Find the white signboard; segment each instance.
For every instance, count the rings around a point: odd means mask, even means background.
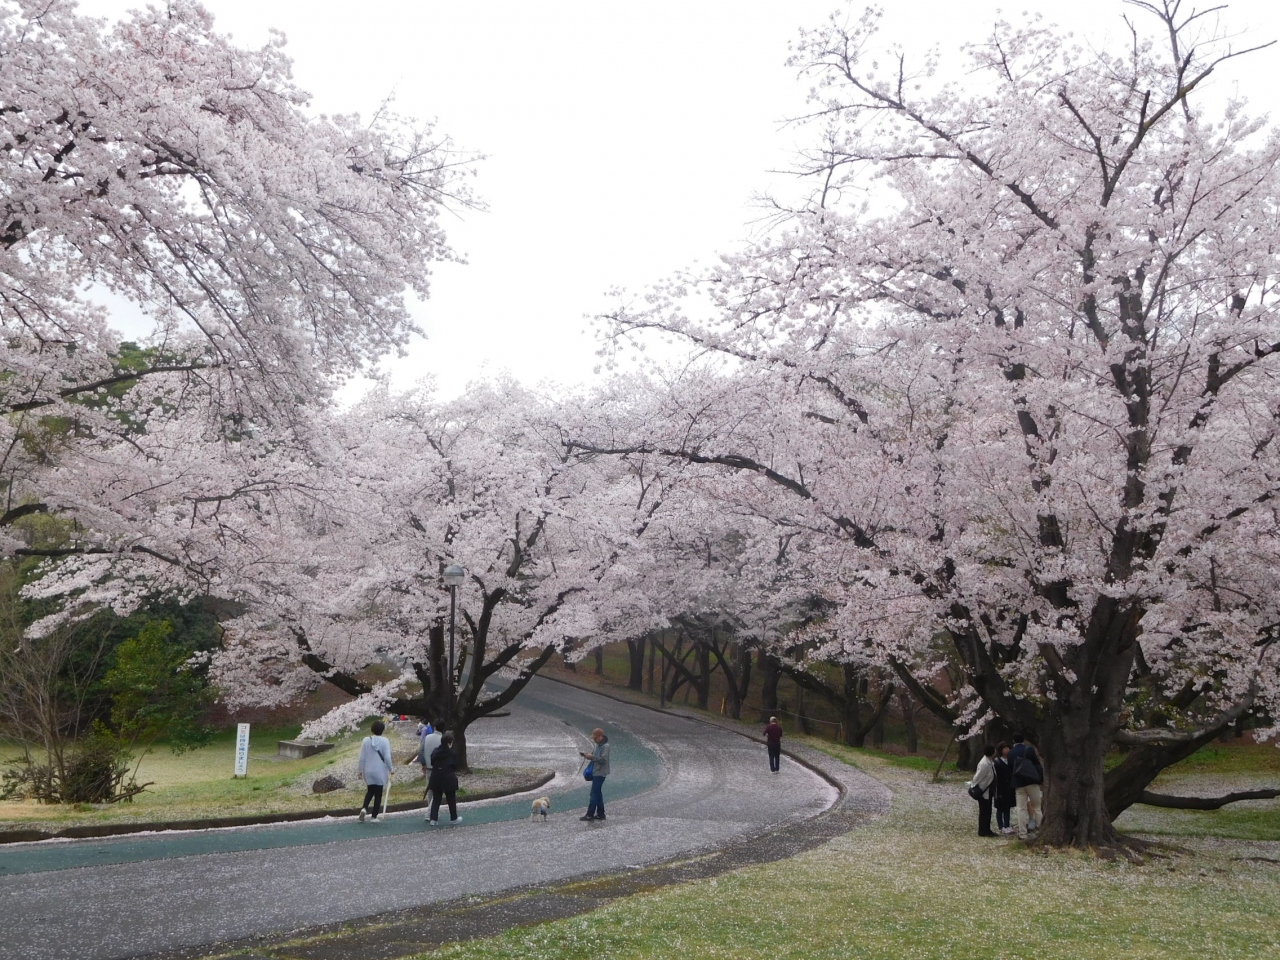
[[[250,723],[239,723],[237,733],[235,759],[235,776],[246,776],[249,750],[249,743]]]

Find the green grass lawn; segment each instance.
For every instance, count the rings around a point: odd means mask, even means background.
[[[131,801],[113,804],[61,806],[14,800],[0,801],[0,830],[30,827],[57,829],[88,824],[167,821],[352,808],[357,807],[364,795],[364,785],[354,777],[354,763],[364,731],[337,740],[333,750],[301,760],[284,760],[277,755],[277,741],[296,737],[299,727],[252,727],[247,778],[234,778],[234,731],[221,734],[210,745],[177,755],[161,744],[144,756],[138,769],[138,783],[154,783]],[[420,799],[424,784],[417,766],[401,762],[413,752],[416,743],[407,738],[393,739],[394,758],[398,767],[391,789],[391,803]],[[463,780],[460,797],[501,786],[519,771],[473,769]],[[333,771],[347,784],[346,789],[314,795],[309,786],[317,777]],[[17,752],[9,745],[0,746],[0,763]],[[530,777],[538,771],[524,771]]]
[[[824,744],[814,744],[864,769],[888,785],[895,794],[891,813],[818,849],[790,859],[619,901],[596,912],[435,951],[430,957],[469,960],[484,958],[673,958],[769,958],[775,960],[870,958],[1036,958],[1040,960],[1168,960],[1280,957],[1280,865],[1280,843],[1202,838],[1182,811],[1153,811],[1147,820],[1161,820],[1186,851],[1142,865],[1099,859],[1087,853],[1037,851],[1012,840],[981,840],[975,836],[975,807],[963,794],[963,777],[953,773],[934,785],[929,773],[875,755]],[[1260,805],[1243,819],[1280,820],[1280,804]],[[1221,774],[1224,762],[1210,758],[1209,770]],[[1235,759],[1232,764],[1268,763],[1269,759]]]
[[[302,760],[285,760],[277,756],[277,741],[297,736],[298,727],[285,728],[253,727],[251,731],[248,777],[234,778],[234,732],[223,733],[205,747],[176,755],[161,743],[143,757],[137,771],[138,783],[154,782],[148,789],[128,803],[62,806],[12,800],[0,802],[0,829],[35,825],[52,829],[88,823],[164,821],[351,806],[353,789],[315,796],[300,786],[357,752],[360,739],[353,737],[339,743],[334,750]]]

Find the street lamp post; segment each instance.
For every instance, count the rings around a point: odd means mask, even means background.
[[[456,606],[456,589],[465,581],[466,573],[464,568],[456,564],[450,564],[443,570],[442,577],[450,592],[450,623],[448,664],[449,682],[449,710],[452,715],[456,699],[455,640]]]

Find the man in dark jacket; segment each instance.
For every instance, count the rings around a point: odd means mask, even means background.
[[[440,804],[442,798],[446,801],[449,809],[451,823],[458,823],[461,818],[457,815],[456,792],[458,788],[457,767],[457,758],[453,747],[454,737],[451,732],[445,732],[442,737],[440,745],[432,753],[430,758],[431,770],[429,785],[432,794],[429,821],[433,827],[437,824]]]
[[[1044,778],[1044,772],[1041,760],[1033,746],[1024,742],[1024,737],[1019,734],[1014,736],[1014,746],[1010,749],[1009,757],[1017,809],[1017,831],[1019,838],[1026,840],[1029,830],[1037,830],[1042,817],[1041,804],[1041,784]]]
[[[780,766],[781,744],[784,729],[779,725],[776,717],[770,717],[768,725],[764,729],[763,733],[766,739],[770,770],[775,773],[779,772]]]

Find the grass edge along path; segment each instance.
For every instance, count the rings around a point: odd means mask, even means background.
[[[769,957],[773,960],[839,958],[1036,958],[1040,960],[1164,960],[1280,957],[1280,844],[1193,838],[1180,841],[1189,853],[1136,866],[1125,861],[1103,861],[1087,853],[1033,850],[1015,841],[977,839],[973,803],[963,796],[959,781],[933,785],[924,774],[824,743],[823,751],[847,758],[888,785],[895,795],[890,813],[787,861],[769,863],[613,902],[589,914],[444,947],[429,954],[432,960],[487,960],[498,957],[636,960]]]
[[[139,833],[203,830],[230,827],[298,822],[312,819],[354,817],[360,812],[360,807],[346,808],[327,808],[269,814],[251,814],[229,817],[166,821],[111,823],[78,826],[52,831],[33,829],[0,830],[0,844],[35,842],[53,839],[79,839],[111,837]],[[530,771],[530,776],[499,789],[459,794],[458,802],[462,804],[510,796],[535,790],[554,779],[555,771]],[[424,800],[390,803],[385,810],[391,813],[423,809],[430,805]]]

